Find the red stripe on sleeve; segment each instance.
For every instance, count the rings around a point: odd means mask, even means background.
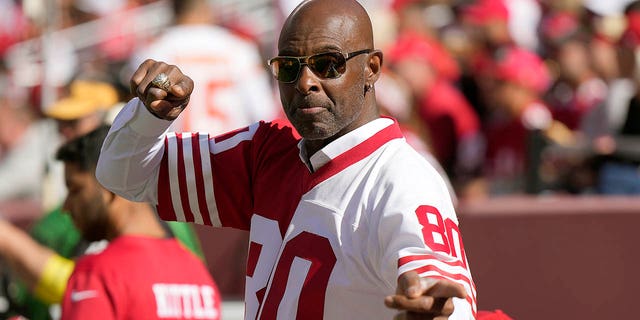
[[[461,267],[465,269],[467,269],[462,261],[458,260],[452,262],[440,260],[442,259],[432,255],[426,254],[424,255],[416,255],[403,257],[398,260],[398,268],[402,267],[404,265],[413,261],[423,260],[427,260],[431,259],[433,260],[437,260],[445,264],[455,267]]]
[[[458,273],[451,273],[443,270],[433,265],[429,264],[427,265],[419,268],[413,269],[418,273],[422,273],[430,271],[434,271],[440,274],[445,277],[452,279],[463,281],[469,284],[469,287],[471,287],[475,288],[472,281],[466,275]]]
[[[473,282],[470,278],[465,275],[456,273],[451,273],[443,270],[433,265],[427,265],[413,270],[420,274],[425,272],[432,271],[436,272],[445,278],[462,281],[468,284],[475,291],[475,286]],[[474,299],[475,302],[475,296]]]
[[[183,147],[182,134],[176,134],[177,149],[177,168],[179,185],[180,197],[183,210],[185,217],[185,221],[190,222],[194,222],[194,216],[192,211],[190,207],[188,194],[189,192],[189,187],[186,181],[186,172],[184,158],[184,153]]]
[[[212,225],[212,223],[209,214],[209,209],[206,202],[206,195],[205,193],[203,176],[200,145],[199,140],[200,135],[196,133],[192,135],[192,145],[193,159],[196,182],[197,195],[199,210],[201,214],[204,225]],[[206,149],[204,152],[208,152]]]
[[[167,149],[168,140],[166,137],[164,142],[165,146],[165,151],[161,162],[158,181],[157,188],[157,193],[158,203],[156,207],[159,217],[163,220],[172,221],[176,221],[177,219],[171,198],[170,183],[168,175],[168,162]]]

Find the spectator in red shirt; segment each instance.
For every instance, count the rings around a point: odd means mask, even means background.
[[[528,168],[527,157],[531,147],[529,143],[532,134],[548,130],[553,125],[553,119],[548,107],[541,101],[541,95],[546,89],[550,81],[550,75],[544,63],[536,54],[520,48],[508,48],[498,54],[493,66],[492,80],[494,103],[491,120],[487,123],[486,132],[488,144],[485,165],[485,172],[488,179],[489,193],[494,194],[521,192],[525,190],[525,181],[524,177]]]
[[[596,137],[606,131],[606,121],[602,121],[605,116],[603,107],[608,91],[607,85],[596,73],[591,66],[590,54],[585,41],[577,35],[566,40],[557,46],[550,55],[556,61],[559,68],[558,80],[553,85],[546,98],[555,119],[561,122],[571,129],[580,132],[588,137]]]

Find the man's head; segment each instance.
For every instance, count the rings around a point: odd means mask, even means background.
[[[372,26],[368,15],[363,7],[354,0],[310,0],[302,3],[295,9],[284,23],[278,43],[279,57],[271,60],[271,66],[275,76],[280,78],[279,87],[281,100],[287,117],[302,136],[310,142],[320,147],[340,136],[378,117],[373,86],[379,76],[382,60],[382,53],[374,50]],[[329,55],[317,56],[307,59],[292,59],[286,57],[303,57],[316,55],[329,52]],[[344,58],[330,55],[340,52]]]
[[[64,204],[64,209],[70,213],[76,225],[85,239],[92,241],[111,238],[114,234],[110,226],[108,215],[108,206],[115,196],[100,185],[95,177],[95,171],[102,144],[109,130],[109,126],[103,125],[85,135],[76,138],[66,143],[60,147],[56,155],[56,159],[64,162],[65,168],[65,180],[68,190],[68,194]]]
[[[47,116],[56,120],[58,124],[59,131],[66,141],[85,134],[102,124],[109,108],[118,102],[118,93],[114,86],[107,81],[90,79],[79,79],[71,82],[68,88],[68,94],[62,99],[58,101],[44,111]]]

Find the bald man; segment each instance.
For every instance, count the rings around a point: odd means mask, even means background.
[[[371,22],[366,12],[355,0],[312,0],[301,3],[285,21],[278,43],[279,54],[268,62],[273,75],[278,82],[281,100],[288,121],[259,122],[215,138],[203,133],[166,133],[167,129],[186,106],[193,87],[193,81],[173,65],[151,60],[143,62],[131,78],[131,90],[137,95],[119,114],[104,144],[97,172],[98,179],[104,186],[128,199],[154,203],[161,218],[251,231],[245,293],[246,319],[425,319],[474,319],[476,313],[475,290],[464,251],[456,216],[447,187],[434,168],[406,143],[395,120],[381,117],[376,103],[374,85],[381,72],[382,52],[374,49]]]

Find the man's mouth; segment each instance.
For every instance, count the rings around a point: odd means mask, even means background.
[[[303,114],[307,115],[316,114],[322,112],[326,110],[327,109],[323,107],[313,106],[307,106],[309,107],[304,106],[306,107],[301,107],[297,108],[297,112]]]

